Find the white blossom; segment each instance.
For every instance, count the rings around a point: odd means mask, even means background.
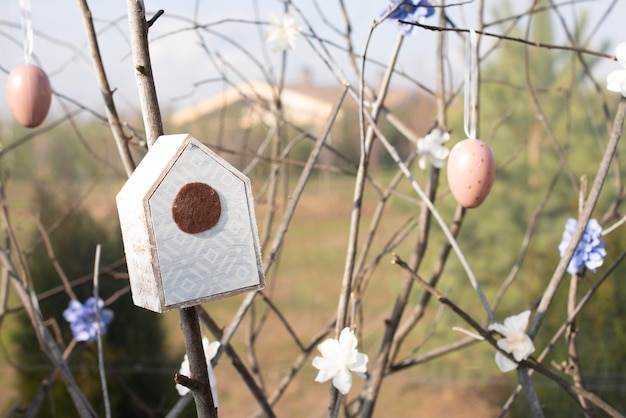
[[[278,51],[282,51],[294,49],[296,39],[301,32],[301,28],[291,14],[287,13],[281,19],[270,12],[269,17],[270,27],[265,32],[266,41],[272,45],[273,50]]]
[[[418,139],[417,144],[416,153],[420,155],[419,166],[422,169],[426,169],[427,162],[430,162],[434,167],[439,168],[443,167],[445,159],[446,159],[450,151],[442,144],[450,139],[449,133],[438,128],[434,128],[426,135],[422,138]]]
[[[356,348],[358,343],[353,331],[346,327],[341,332],[338,339],[330,338],[322,342],[318,347],[323,357],[316,356],[313,360],[313,367],[320,369],[315,379],[316,382],[325,382],[331,379],[334,386],[344,395],[350,390],[352,383],[352,378],[351,371],[363,375],[367,369],[368,356],[362,353],[358,352]]]
[[[216,377],[210,361],[215,357],[220,346],[220,341],[210,342],[207,337],[203,337],[202,341],[204,352],[206,358],[210,385],[215,407],[218,408],[218,403],[216,381]],[[190,365],[187,353],[185,355],[178,374],[190,377]],[[176,388],[180,396],[184,396],[189,392],[188,388],[180,384],[176,384]]]
[[[507,353],[511,353],[517,362],[511,360],[499,351],[496,352],[495,359],[497,365],[502,372],[506,372],[514,370],[518,367],[518,362],[526,359],[535,349],[533,342],[525,332],[528,324],[531,311],[527,310],[517,315],[511,316],[505,319],[503,324],[495,323],[490,325],[488,329],[496,331],[504,337],[497,341],[497,346]]]
[[[626,97],[626,42],[617,45],[616,50],[616,55],[618,62],[622,65],[622,69],[615,70],[610,73],[607,77],[607,88],[609,91],[618,92],[622,94],[622,96]]]

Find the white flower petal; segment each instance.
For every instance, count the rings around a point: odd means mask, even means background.
[[[343,353],[351,353],[352,350],[355,350],[358,342],[353,331],[349,327],[345,327],[341,332],[339,338],[339,342],[341,349]]]
[[[216,355],[220,345],[220,341],[210,342],[207,337],[203,337],[202,340],[203,348],[207,364],[208,373],[215,405],[217,408],[217,388],[216,377],[212,366],[211,361]],[[185,354],[178,373],[187,377],[191,374],[189,361],[187,353]],[[180,384],[176,384],[176,389],[181,397],[190,392],[188,388]]]
[[[319,383],[323,383],[333,378],[337,374],[333,372],[332,372],[328,369],[320,369],[314,380],[314,381]]]
[[[418,164],[420,168],[420,169],[425,170],[427,166],[427,162],[428,160],[425,154],[419,157]]]
[[[525,331],[529,321],[531,310],[527,310],[519,314],[509,317],[504,320],[504,326],[512,330],[518,330]]]
[[[189,357],[185,354],[178,373],[185,376],[189,377],[190,373],[190,366],[188,358]],[[176,389],[181,397],[185,395],[189,392],[188,388],[182,385],[178,384],[176,384]]]
[[[205,356],[208,362],[214,358],[218,351],[220,346],[220,342],[219,341],[215,341],[210,343],[209,343],[205,346],[204,347]],[[208,338],[207,341],[208,343]]]
[[[208,368],[208,372],[209,382],[211,387],[211,391],[213,399],[214,405],[217,409],[218,407],[218,402],[217,383],[215,373],[213,368],[210,362],[207,363]]]
[[[445,143],[450,137],[449,133],[438,128],[434,128],[422,138],[418,139],[416,146],[416,153],[420,155],[419,166],[422,170],[426,168],[426,163],[430,162],[434,167],[439,168],[443,167],[445,158],[447,158],[449,151],[446,147],[441,144]]]
[[[182,374],[188,376],[190,373],[190,366],[187,354],[185,354],[179,370],[179,374]]]
[[[622,43],[621,43],[616,46],[615,54],[618,61],[622,66],[626,68],[626,42]]]
[[[351,387],[352,383],[352,374],[347,370],[343,369],[338,371],[338,372],[333,379],[333,385],[344,395],[348,393]]]
[[[181,397],[186,395],[189,391],[190,390],[186,387],[177,383],[176,385],[176,389],[178,393]]]
[[[336,358],[340,356],[342,352],[340,344],[338,340],[334,339],[327,339],[318,345],[318,349],[324,358]]]
[[[514,370],[518,367],[518,363],[515,362],[511,360],[500,352],[498,351],[495,355],[495,361],[500,371],[504,372],[508,372]]]
[[[490,325],[488,329],[493,330],[501,334],[504,337],[497,341],[497,346],[502,350],[513,355],[518,362],[527,358],[535,349],[532,341],[525,331],[528,325],[531,312],[527,310],[519,314],[508,317],[504,320],[502,324],[495,323]],[[506,372],[517,368],[517,363],[512,361],[500,352],[498,351],[495,357],[495,361],[501,371]]]
[[[269,13],[269,20],[270,26],[265,32],[266,41],[271,44],[273,49],[277,51],[282,51],[292,49],[295,47],[295,39],[301,34],[301,29],[294,18],[289,14],[285,14],[281,20],[273,14]]]
[[[430,146],[428,142],[426,142],[425,138],[424,138],[417,140],[417,144],[416,153],[419,154],[424,154],[428,152],[429,146]]]
[[[358,341],[354,333],[348,326],[341,331],[338,339],[329,338],[317,346],[322,356],[316,356],[312,362],[313,367],[317,368],[319,371],[315,378],[315,382],[323,382],[332,379],[334,385],[342,394],[346,394],[350,389],[352,382],[351,371],[364,374],[367,370],[368,356],[357,351]]]
[[[607,77],[607,88],[609,91],[618,92],[622,93],[622,85],[626,80],[626,69],[619,69],[611,72]]]
[[[450,151],[446,148],[442,146],[438,146],[438,147],[432,150],[431,152],[433,159],[438,159],[442,160],[446,158],[448,156]]]
[[[505,326],[499,323],[493,323],[488,326],[488,330],[493,331],[495,331],[500,334],[506,337],[509,331]]]
[[[430,160],[432,165],[436,168],[442,168],[446,160],[433,157]]]
[[[337,370],[336,363],[332,362],[327,359],[320,357],[315,357],[313,360],[313,367],[317,368],[319,371],[315,379],[314,380],[321,383],[329,380],[333,378],[337,374]]]
[[[535,350],[534,344],[528,335],[524,334],[522,341],[516,343],[511,351],[517,361],[526,360],[531,353]]]
[[[503,338],[497,341],[497,346],[504,351],[508,353],[511,353],[513,349],[513,348],[509,339],[507,338]]]
[[[360,353],[356,352],[352,361],[349,366],[349,369],[354,372],[361,373],[365,373],[367,370],[368,356],[362,353]]]

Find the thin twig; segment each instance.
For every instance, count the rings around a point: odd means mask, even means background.
[[[518,255],[507,277],[499,288],[492,302],[492,308],[495,310],[506,292],[516,278],[521,268],[526,255],[537,224],[543,211],[551,196],[556,186],[560,174],[560,170],[553,177],[545,196],[535,209],[529,218],[526,229]]]
[[[360,156],[359,165],[355,182],[347,250],[341,289],[337,311],[336,335],[347,325],[348,317],[348,303],[353,291],[354,270],[362,211],[365,181],[368,171],[369,157],[375,136],[375,130],[371,124],[365,129],[365,119],[377,121],[382,110],[382,105],[387,95],[396,62],[405,36],[399,35],[394,45],[385,74],[380,84],[378,95],[369,112],[364,110],[365,60],[363,60],[360,75],[359,109],[360,133],[361,137],[360,146]],[[377,358],[376,367],[378,371],[367,381],[367,389],[364,396],[362,413],[364,417],[370,416],[373,410],[386,362],[384,354]],[[336,406],[338,393],[335,389],[331,388],[331,393],[329,405],[329,411],[337,410]],[[371,27],[365,44],[363,56],[367,56],[368,46],[376,25],[374,22]]]
[[[406,271],[411,273],[418,284],[433,295],[439,302],[447,306],[458,316],[471,326],[487,342],[509,359],[518,363],[521,368],[520,373],[527,373],[523,368],[530,368],[549,378],[558,384],[564,389],[569,392],[583,397],[609,414],[610,416],[623,418],[623,415],[596,395],[582,388],[572,384],[544,367],[539,363],[533,361],[527,360],[516,361],[513,355],[503,350],[497,345],[497,341],[493,338],[492,334],[479,325],[473,318],[457,305],[422,279],[417,273],[413,272],[407,264],[395,254],[391,262],[398,265]]]
[[[9,257],[10,259],[12,246],[9,231],[10,227],[8,209],[4,187],[4,185],[0,179],[0,206],[4,215],[2,218],[2,230],[4,238],[4,243],[2,247]],[[5,266],[3,265],[0,271],[0,326],[7,312],[8,305],[9,287],[10,283],[9,278],[9,273]]]
[[[181,329],[184,339],[185,347],[189,361],[191,375],[187,377],[189,379],[180,379],[179,383],[189,388],[194,398],[196,406],[197,413],[199,417],[218,418],[218,411],[215,405],[208,375],[207,362],[202,343],[202,337],[197,313],[194,307],[184,308],[179,310]]]
[[[308,180],[311,174],[322,146],[330,134],[331,129],[337,116],[344,99],[347,88],[346,88],[335,104],[323,133],[318,139],[318,143],[313,149],[321,148],[316,152],[308,157],[307,163],[301,174],[297,185],[291,196],[289,207],[285,210],[280,224],[276,233],[268,255],[264,261],[264,271],[266,275],[276,259],[276,255],[283,244],[286,234],[296,209]],[[250,307],[256,297],[256,293],[250,292],[242,302],[236,314],[228,327],[224,330],[224,335],[221,340],[221,345],[216,355],[218,359],[222,352],[223,347],[228,344],[243,319],[245,314]]]
[[[83,392],[75,380],[61,351],[45,326],[34,290],[25,288],[23,279],[18,276],[16,270],[8,256],[3,250],[0,250],[0,261],[8,271],[15,290],[26,309],[41,347],[51,361],[60,371],[66,386],[68,392],[73,401],[78,413],[82,417],[96,417],[97,415]]]
[[[518,367],[517,371],[520,384],[526,396],[529,405],[531,410],[532,416],[535,418],[544,418],[545,415],[543,411],[542,407],[526,369],[522,367]]]
[[[379,352],[374,362],[366,388],[361,416],[370,417],[373,411],[388,365],[393,362],[397,346],[396,337],[399,325],[409,299],[414,279],[406,273],[401,282],[390,317],[386,322],[385,330]],[[430,212],[424,204],[421,204],[417,243],[411,256],[411,270],[417,271],[427,247],[430,225]],[[437,189],[439,170],[431,167],[427,193],[432,200]]]
[[[579,217],[576,229],[573,234],[569,245],[559,262],[548,284],[530,325],[528,334],[531,338],[535,337],[545,317],[547,310],[551,303],[561,282],[566,269],[577,247],[597,202],[609,169],[613,155],[616,151],[622,131],[622,127],[626,116],[626,98],[621,98],[617,110],[612,131],[604,154],[596,174],[591,190]]]
[[[601,284],[605,282],[626,257],[626,250],[624,250],[615,260],[612,264],[584,295],[569,315],[567,319],[554,334],[549,342],[542,351],[537,358],[537,362],[540,363],[547,357],[551,350],[568,328],[571,321],[575,319],[590,300],[595,293],[599,288]],[[498,417],[502,418],[512,404],[520,389],[519,385],[506,401]],[[529,375],[534,371],[528,370]]]
[[[413,309],[399,327],[394,337],[394,344],[392,348],[391,357],[394,361],[401,344],[411,331],[423,317],[431,297],[430,293],[424,292],[419,300]],[[442,274],[452,247],[448,241],[445,241],[440,252],[428,283],[435,288]],[[451,234],[456,238],[460,232],[462,223],[467,211],[458,204],[450,227]]]
[[[98,364],[102,388],[104,407],[105,405],[105,417],[110,418],[111,416],[111,408],[107,383],[104,360],[102,335],[101,312],[99,304],[100,299],[99,292],[100,261],[101,245],[97,243],[95,255],[93,279],[94,285],[94,294],[96,310],[97,336]]]
[[[65,291],[71,299],[75,300],[77,299],[68,278],[63,269],[60,265],[59,261],[56,257],[54,250],[49,238],[48,234],[46,230],[42,224],[40,218],[35,218],[35,223],[40,233],[42,239],[47,251],[49,260],[50,260],[62,283]]]
[[[504,40],[512,41],[539,48],[571,51],[577,53],[607,58],[617,62],[617,58],[613,55],[577,47],[560,45],[531,41],[527,39],[492,33],[481,30],[474,30],[478,34]],[[415,22],[399,20],[400,23],[412,25],[425,29],[433,31],[445,31],[461,33],[470,33],[469,29],[458,28],[454,27],[443,27],[427,25]]]
[[[440,302],[447,306],[456,314],[478,332],[478,334],[488,342],[493,342],[496,347],[497,345],[491,333],[487,331],[468,314],[457,305],[428,283],[421,278],[411,267],[396,254],[393,254],[391,262],[397,265],[410,275],[422,288],[428,292]]]
[[[46,395],[50,392],[52,386],[58,376],[59,370],[54,367],[49,374],[43,378],[36,393],[33,396],[24,415],[26,417],[33,417],[37,415],[42,405]],[[63,353],[63,357],[66,361],[69,360],[70,355],[74,353],[77,343],[76,339],[72,339],[66,348]]]
[[[276,416],[273,411],[271,406],[265,394],[258,384],[253,375],[243,362],[230,343],[225,348],[225,353],[230,359],[233,366],[249,389],[257,402],[264,416],[268,418],[272,418]],[[221,340],[223,336],[223,332],[208,313],[202,306],[195,306],[200,320],[210,331],[216,340]]]
[[[576,338],[578,333],[576,317],[573,317],[566,330],[566,339],[568,355],[568,360],[566,366],[566,373],[571,375],[576,386],[585,387],[576,344]],[[580,277],[576,274],[570,276],[570,285],[568,293],[567,310],[568,317],[571,317],[577,303],[578,286]],[[579,395],[579,403],[585,414],[585,418],[593,418],[593,413],[591,406],[583,397]]]
[[[416,191],[419,196],[425,203],[435,219],[436,219],[444,234],[449,241],[464,269],[472,286],[478,295],[491,322],[496,322],[495,317],[487,300],[479,285],[477,280],[468,262],[451,232],[445,222],[443,218],[432,202],[423,190],[410,171],[404,164],[400,158],[395,147],[389,143],[385,136],[375,124],[374,120],[369,120],[371,126],[374,130],[378,138],[395,162],[400,168],[404,174],[410,181],[412,188]]]
[[[309,357],[312,351],[331,331],[335,324],[335,318],[332,318],[327,324],[319,333],[312,337],[309,343],[293,362],[288,372],[283,377],[277,385],[273,393],[269,396],[267,400],[270,405],[273,405],[279,401],[297,374],[302,368]],[[258,413],[253,416],[259,418],[262,416]]]
[[[153,75],[148,44],[148,23],[145,16],[145,6],[143,0],[127,0],[127,10],[133,59],[135,78],[138,90],[148,147],[150,147],[163,132],[163,127],[159,105]]]
[[[123,131],[122,124],[119,118],[113,97],[113,93],[109,85],[108,80],[101,57],[97,35],[95,30],[91,13],[86,0],[77,0],[81,9],[84,24],[96,74],[105,105],[108,121],[118,149],[118,153],[128,176],[134,171],[135,165],[132,158],[128,144],[128,139]]]
[[[397,363],[390,365],[389,374],[395,373],[408,368],[434,360],[443,356],[459,350],[480,341],[473,337],[468,337],[443,346],[438,347],[428,351],[418,356],[412,358],[408,358]]]

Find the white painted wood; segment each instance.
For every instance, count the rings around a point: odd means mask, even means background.
[[[160,137],[118,194],[117,202],[134,304],[158,312],[189,306],[238,293],[263,289],[264,279],[253,201],[249,179],[193,137],[185,134]],[[180,188],[190,182],[205,182],[218,192],[222,206],[222,214],[217,225],[211,229],[197,234],[188,234],[178,229],[171,216],[172,201]]]

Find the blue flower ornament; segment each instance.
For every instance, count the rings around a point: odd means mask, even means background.
[[[96,303],[95,297],[89,297],[84,304],[76,300],[71,300],[68,307],[63,313],[64,319],[69,323],[74,339],[78,341],[90,342],[96,340],[98,332],[97,309],[99,310],[101,331],[103,335],[106,334],[107,326],[112,320],[114,315],[112,311],[108,309],[103,309],[104,304],[103,300],[99,298]]]
[[[391,10],[395,8],[395,10],[388,15],[386,19],[392,19],[402,21],[421,23],[427,18],[434,14],[434,9],[429,0],[389,0],[390,4],[386,10],[380,15],[382,16],[386,14]],[[399,28],[403,31],[405,35],[411,34],[414,26],[406,23],[399,23]]]
[[[583,266],[594,273],[603,263],[603,259],[606,255],[605,242],[600,240],[602,228],[596,219],[590,219],[586,227],[582,237],[567,268],[569,274],[577,274]],[[563,256],[570,243],[577,225],[576,219],[571,218],[566,221],[562,240],[558,247],[561,257]]]

